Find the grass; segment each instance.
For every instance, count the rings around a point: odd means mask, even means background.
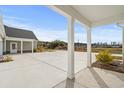
[[[113,54],[122,54],[122,48],[92,48],[92,52],[96,53],[100,53],[98,52],[104,50],[108,50]],[[74,50],[76,51],[83,52],[87,52],[87,49],[82,47]],[[122,56],[113,56],[114,60],[122,60]]]
[[[122,56],[113,56],[114,60],[122,60]]]
[[[104,50],[108,50],[113,54],[122,54],[122,48],[92,48],[92,52],[97,53],[100,51]],[[87,48],[77,48],[79,49],[75,49],[75,51],[86,52],[87,50]]]
[[[96,52],[97,53],[102,50],[108,50],[113,54],[122,54],[122,48],[92,48],[92,52]]]
[[[54,52],[56,50],[52,49],[44,49],[43,52]]]
[[[55,50],[51,49],[50,49],[42,47],[37,47],[39,48],[34,49],[34,52],[53,52]]]

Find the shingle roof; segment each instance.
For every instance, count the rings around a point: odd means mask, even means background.
[[[10,37],[23,38],[30,39],[34,39],[38,40],[32,31],[21,29],[10,27],[9,27],[5,25],[4,25],[6,36]]]

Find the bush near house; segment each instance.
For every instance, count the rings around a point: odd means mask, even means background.
[[[33,50],[35,51],[33,52],[43,52],[44,50],[45,49],[41,46],[39,46]]]
[[[7,55],[5,56],[0,56],[0,62],[8,62],[13,61],[12,57]]]
[[[97,62],[106,63],[111,63],[113,61],[113,57],[111,53],[107,50],[103,50],[99,52],[100,53],[96,55],[96,58]]]
[[[41,46],[39,46],[33,50],[35,51],[33,52],[46,52],[44,51],[52,52],[54,50],[52,49],[45,48]]]
[[[54,40],[56,41],[53,41],[50,43],[48,48],[53,49],[66,49],[67,48],[67,44],[65,42],[58,40]]]

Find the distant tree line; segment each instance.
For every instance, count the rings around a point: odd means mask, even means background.
[[[122,48],[122,44],[118,42],[112,42],[109,44],[106,42],[102,43],[104,42],[100,42],[96,43],[93,43],[92,46],[94,48]]]
[[[55,40],[51,42],[40,41],[38,42],[38,46],[51,49],[58,49],[67,50],[67,42],[66,42],[59,40]],[[99,43],[93,43],[92,46],[94,48],[121,48],[122,46],[122,44],[115,42],[111,42],[109,45],[107,42],[103,43],[101,42],[97,42]],[[87,48],[87,44],[86,43],[82,43],[76,42],[75,45],[75,50],[79,50],[86,49]]]
[[[66,50],[67,48],[67,43],[63,41],[57,40],[53,40],[55,41],[49,42],[39,41],[38,44],[38,46],[41,46],[45,48],[54,49],[62,49]]]

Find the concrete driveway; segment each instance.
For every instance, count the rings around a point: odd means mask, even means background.
[[[13,57],[14,61],[6,63],[0,63],[0,88],[17,88],[15,87],[22,88],[41,88],[60,87],[64,88],[67,87],[111,87],[124,87],[124,74],[106,70],[102,69],[94,68],[86,68],[87,62],[87,53],[85,52],[75,52],[75,78],[74,82],[73,80],[66,79],[67,77],[67,51],[54,51],[56,52],[52,52],[34,53],[35,54],[29,53],[22,54],[10,55]],[[94,63],[95,60],[95,54],[92,54],[92,59]]]
[[[30,54],[27,56],[30,56],[32,58],[36,59],[35,60],[43,62],[48,64],[65,72],[67,72],[67,68],[68,64],[67,59],[68,55],[67,57],[67,51],[54,51],[56,52],[51,52],[37,53],[32,54],[34,55]],[[75,73],[76,73],[83,69],[87,67],[87,53],[85,52],[75,52]],[[93,52],[92,57],[92,62],[95,62],[95,55]]]
[[[0,63],[0,87],[53,87],[57,84],[66,79],[67,75],[67,51],[56,51],[54,52],[50,52],[36,53],[32,54],[32,53],[21,54],[11,55],[13,57],[14,61],[6,63]],[[75,68],[76,68],[75,72],[77,72],[86,67],[87,57],[86,58],[86,53],[80,52],[76,52],[75,55],[75,60],[76,60],[75,64]]]

